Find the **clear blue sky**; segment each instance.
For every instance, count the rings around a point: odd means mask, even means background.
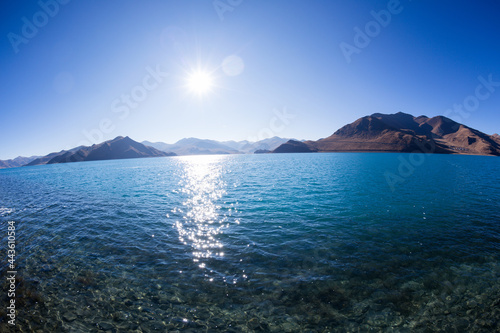
[[[138,141],[146,140],[172,143],[184,137],[194,137],[221,140],[246,140],[269,134],[300,139],[317,139],[328,136],[340,127],[362,116],[377,112],[390,113],[401,111],[417,115],[433,116],[443,114],[455,104],[469,103],[467,113],[448,112],[448,116],[489,134],[500,132],[500,84],[481,88],[477,99],[475,90],[481,83],[478,77],[500,83],[500,26],[498,1],[409,1],[351,1],[239,0],[201,1],[59,0],[42,0],[44,7],[37,1],[2,1],[0,15],[0,64],[1,68],[0,105],[0,159],[45,154],[89,142],[88,135],[96,141],[127,135]],[[186,85],[188,74],[198,68],[211,74],[214,84],[208,93],[201,95],[192,92]],[[349,57],[344,54],[346,44],[358,48]],[[368,29],[370,43],[356,33]],[[275,112],[292,114],[293,118],[279,118]],[[372,11],[380,14],[381,23],[376,23]],[[225,58],[238,59],[222,67]]]

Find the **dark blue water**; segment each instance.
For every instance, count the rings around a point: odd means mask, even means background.
[[[7,246],[7,221],[15,221],[17,229],[18,312],[16,328],[24,331],[63,332],[142,332],[188,331],[193,332],[243,332],[428,331],[486,332],[498,330],[500,319],[500,159],[493,157],[442,155],[421,155],[418,160],[407,154],[344,153],[340,154],[299,154],[180,157],[73,163],[0,170],[0,209],[2,250]],[[2,331],[9,329],[3,307],[0,313]],[[8,269],[5,258],[2,263],[2,277]]]

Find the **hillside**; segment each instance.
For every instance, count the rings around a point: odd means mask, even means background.
[[[20,156],[13,159],[7,160],[0,160],[0,169],[6,168],[10,168],[19,167],[27,164],[39,157],[39,156],[24,157]]]
[[[174,152],[178,155],[200,155],[223,154],[232,154],[253,153],[258,150],[273,150],[290,139],[276,137],[272,137],[254,142],[250,142],[246,140],[240,141],[220,141],[192,138],[188,138],[182,139],[173,144],[169,144],[162,142],[157,142],[143,141],[142,143],[162,151]]]
[[[430,118],[423,116],[416,117],[400,112],[395,114],[383,114],[377,113],[360,118],[352,123],[344,126],[328,137],[320,140],[300,142],[290,141],[282,145],[273,151],[274,153],[293,152],[405,152],[431,151],[432,153],[490,155],[500,156],[500,144],[499,139],[463,125],[443,116],[438,116]]]
[[[120,136],[112,140],[109,140],[99,144],[95,144],[89,147],[83,146],[77,147],[67,151],[62,151],[57,153],[53,153],[36,159],[27,164],[27,166],[44,164],[67,163],[72,162],[91,161],[102,160],[121,159],[140,158],[151,157],[172,156],[176,154],[163,152],[151,147],[146,146],[133,140],[128,137],[122,137]]]

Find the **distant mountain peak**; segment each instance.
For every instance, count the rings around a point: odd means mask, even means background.
[[[275,136],[275,137],[265,139],[254,142],[249,142],[248,140],[238,141],[225,141],[221,142],[214,140],[202,139],[191,137],[182,139],[173,144],[169,144],[161,142],[154,142],[144,141],[143,143],[164,151],[174,152],[178,155],[200,155],[223,154],[232,154],[253,153],[258,150],[262,151],[267,150],[271,151],[289,140]]]
[[[388,126],[384,122],[380,120],[374,115],[360,118],[354,122],[350,124],[344,126],[335,132],[334,135],[345,137],[368,137],[380,134],[383,131],[388,129]]]
[[[375,117],[388,117],[392,116],[405,117],[409,117],[414,118],[414,116],[410,114],[400,111],[398,112],[393,114],[375,113],[370,116]]]
[[[315,141],[307,141],[300,145],[289,142],[277,148],[274,152],[337,151],[409,152],[419,152],[422,144],[431,145],[436,153],[492,155],[500,156],[500,136],[491,136],[454,121],[444,116],[437,116],[430,118],[423,115],[416,117],[406,113],[399,112],[394,114],[375,113],[369,116],[362,117],[350,124],[345,125],[329,137]]]
[[[133,140],[127,136],[118,136],[115,138],[98,144],[94,144],[90,147],[86,146],[77,147],[67,151],[64,150],[57,153],[53,153],[36,159],[27,164],[29,166],[34,165],[63,163],[89,161],[117,159],[125,159],[136,158],[169,156],[176,155],[171,153],[170,154],[142,144]]]

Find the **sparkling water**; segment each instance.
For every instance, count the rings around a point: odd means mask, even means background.
[[[421,155],[369,153],[320,153],[173,157],[58,164],[0,170],[0,194],[1,248],[6,249],[8,220],[16,223],[17,315],[15,329],[8,325],[5,306],[0,309],[0,331],[81,332],[255,332],[359,332],[370,331],[425,332],[429,331],[486,332],[498,330],[500,321],[500,159],[495,157],[447,155]],[[2,277],[9,270],[4,254]],[[2,299],[7,300],[5,281]]]

